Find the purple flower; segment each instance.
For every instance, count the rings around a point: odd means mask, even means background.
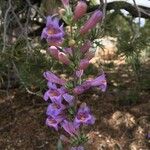
[[[54,127],[56,131],[57,130],[58,132],[58,123],[59,125],[60,121],[61,123],[64,118],[64,116],[63,115],[59,115],[57,116],[53,117],[55,116],[48,116],[48,118],[46,120],[46,125],[50,127]]]
[[[81,94],[92,87],[99,87],[101,91],[105,92],[107,87],[107,84],[104,72],[103,74],[95,79],[88,80],[84,82],[80,85],[74,88],[73,92],[76,94]]]
[[[65,119],[61,125],[64,130],[72,136],[76,135],[77,133],[78,135],[78,130],[77,132],[78,127],[72,122],[70,122],[66,120]]]
[[[86,103],[83,103],[81,104],[76,116],[74,121],[76,125],[77,123],[77,125],[84,124],[85,126],[85,124],[89,125],[87,124],[94,124],[95,122],[95,118],[92,114],[91,116],[90,110],[86,105]]]
[[[80,85],[74,88],[73,92],[78,95],[79,94],[81,94],[87,90],[91,87],[91,85],[90,80],[89,82],[88,80],[84,82]]]
[[[57,46],[58,43],[62,43],[64,35],[63,25],[60,26],[59,23],[59,19],[49,16],[47,18],[46,26],[43,30],[41,35],[41,39],[46,39],[49,44],[51,45],[55,45],[55,42]]]
[[[67,82],[65,80],[61,79],[51,72],[49,71],[47,71],[43,73],[43,76],[50,82],[55,83],[61,85],[63,85]]]
[[[82,1],[79,1],[76,7],[75,8],[74,14],[74,18],[73,18],[75,21],[81,18],[82,17],[83,17],[87,10],[87,6],[86,2]]]
[[[60,102],[56,101],[50,104],[49,105],[47,109],[46,113],[49,117],[49,115],[54,116],[56,116],[62,113],[62,112],[66,107]]]
[[[52,90],[56,89],[57,89],[57,88],[56,84],[48,81],[47,85],[49,89],[54,89]]]
[[[63,96],[64,100],[68,102],[69,104],[69,106],[73,106],[74,104],[74,100],[75,100],[74,96],[71,95],[67,93],[63,94]]]
[[[62,88],[50,89],[49,90],[45,92],[44,96],[44,100],[47,101],[49,99],[51,99],[53,101],[57,101],[61,102],[62,100],[62,95],[67,91],[63,88],[65,87],[60,87]]]
[[[83,146],[80,146],[76,147],[72,147],[71,150],[84,150],[84,147]]]
[[[95,79],[91,80],[91,86],[98,86],[104,93],[106,90],[107,86],[106,77],[105,79],[105,75],[103,72],[103,74]]]
[[[90,18],[84,25],[80,30],[80,34],[85,34],[86,33],[91,29],[95,27],[97,23],[101,21],[103,16],[102,12],[100,10],[96,10],[92,15]]]

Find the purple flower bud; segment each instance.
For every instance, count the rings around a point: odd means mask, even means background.
[[[48,51],[52,57],[53,57],[58,60],[59,59],[58,56],[59,50],[54,46],[50,46],[48,49]]]
[[[49,82],[54,83],[61,85],[63,85],[67,82],[65,80],[61,79],[51,72],[49,71],[47,71],[43,73],[43,75],[45,78],[45,80],[46,78]]]
[[[81,78],[83,74],[83,70],[77,70],[76,72],[76,76],[79,78]]]
[[[88,67],[90,63],[89,64],[89,60],[85,59],[82,59],[80,62],[79,66],[79,70],[84,70]]]
[[[91,41],[87,40],[89,41],[86,41],[82,47],[80,49],[82,53],[84,53],[88,51],[92,45]]]
[[[68,57],[65,53],[61,52],[59,52],[58,57],[59,57],[59,61],[67,65],[71,62],[70,61]]]
[[[80,34],[85,34],[86,33],[91,29],[95,27],[97,23],[101,21],[103,16],[102,12],[100,10],[96,10],[90,18],[84,25],[80,30]]]
[[[74,14],[74,18],[73,18],[75,21],[79,19],[83,16],[84,16],[85,12],[86,14],[87,8],[87,4],[83,1],[79,1],[76,7],[75,8]]]

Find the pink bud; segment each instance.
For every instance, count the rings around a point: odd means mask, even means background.
[[[66,54],[62,52],[59,52],[58,57],[60,62],[64,63],[65,64],[69,64],[70,62],[70,61]]]
[[[89,41],[86,41],[83,45],[83,47],[82,45],[80,49],[81,51],[83,53],[87,52],[90,48],[92,46],[91,41],[87,40]]]
[[[69,5],[69,0],[61,0],[61,1],[65,8],[66,7]]]
[[[48,48],[48,54],[49,52],[51,56],[58,60],[59,59],[58,56],[59,50],[54,46],[52,46]]]
[[[89,65],[89,60],[85,59],[82,59],[80,62],[79,66],[79,70],[85,70]]]
[[[73,18],[75,21],[79,19],[86,13],[87,9],[87,4],[83,1],[79,1],[76,7],[75,8],[74,14],[74,18]]]
[[[84,25],[80,30],[80,34],[85,34],[86,33],[91,29],[95,27],[97,23],[101,21],[103,16],[102,12],[100,10],[96,10],[92,15],[90,18]]]
[[[93,57],[94,57],[95,53],[91,51],[87,51],[89,52],[86,52],[84,59],[86,59],[90,61]]]

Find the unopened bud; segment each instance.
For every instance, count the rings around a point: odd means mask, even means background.
[[[87,51],[89,52],[86,52],[84,59],[88,59],[90,61],[95,55],[96,54],[92,51]]]
[[[58,57],[60,62],[64,63],[65,64],[69,64],[70,62],[69,58],[68,57],[65,53],[61,52],[59,52]]]
[[[101,21],[103,16],[102,12],[100,10],[96,10],[92,15],[90,18],[84,25],[80,30],[80,34],[85,34],[86,33],[91,29],[95,27],[97,23]]]
[[[58,60],[58,56],[59,50],[54,46],[52,46],[48,48],[48,54],[49,52],[51,56]]]
[[[90,63],[89,64],[89,60],[85,59],[82,59],[80,62],[79,66],[79,70],[84,70],[88,67]]]
[[[90,48],[92,46],[91,41],[87,40],[89,41],[86,41],[83,45],[83,47],[82,45],[80,49],[81,51],[83,53],[87,52]]]
[[[76,72],[76,76],[79,78],[81,78],[83,74],[83,70],[77,70]]]
[[[79,19],[86,13],[87,9],[87,4],[83,1],[79,1],[76,7],[75,8],[74,14],[74,18],[73,18],[75,21]]]

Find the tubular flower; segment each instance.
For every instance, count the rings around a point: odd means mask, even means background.
[[[45,92],[44,97],[43,97],[46,102],[49,98],[52,100],[56,99],[57,100],[59,101],[62,100],[62,96],[58,90],[56,88],[55,90],[49,89],[49,90]]]
[[[90,64],[88,59],[82,59],[80,62],[79,66],[79,70],[85,70],[89,65]]]
[[[78,133],[77,129],[78,129],[76,125],[72,122],[70,122],[66,120],[65,119],[61,125],[64,130],[72,136],[79,134]]]
[[[90,18],[84,25],[80,30],[80,34],[85,34],[86,33],[91,29],[95,27],[97,23],[101,21],[103,16],[102,12],[98,10],[96,10]]]
[[[63,97],[66,102],[68,102],[69,106],[73,106],[74,104],[75,99],[74,96],[71,95],[67,93],[63,94]]]
[[[86,103],[83,103],[81,104],[76,116],[75,121],[74,119],[75,125],[76,123],[79,127],[81,123],[82,124],[85,125],[86,123],[86,125],[90,124],[94,124],[95,122],[95,118],[92,114],[91,116],[90,110],[86,105]]]
[[[91,87],[91,85],[90,81],[86,81],[84,82],[80,85],[74,88],[73,92],[78,95],[83,93]]]
[[[74,14],[74,18],[73,18],[75,21],[79,19],[83,16],[84,16],[85,12],[86,14],[87,8],[87,4],[83,1],[79,1],[76,7],[75,8]]]
[[[105,92],[107,87],[107,83],[104,72],[103,74],[95,79],[88,80],[84,82],[80,85],[74,88],[73,92],[76,94],[81,94],[92,87],[99,87],[102,92]]]
[[[48,51],[52,57],[53,57],[58,60],[59,59],[58,56],[59,50],[54,46],[50,46],[48,49]]]
[[[107,87],[107,83],[106,78],[104,72],[103,74],[95,79],[91,80],[90,83],[91,81],[91,86],[98,86],[101,90],[101,91],[105,92]]]
[[[45,80],[46,78],[49,82],[54,83],[61,85],[63,85],[67,82],[65,80],[61,79],[51,72],[49,71],[47,71],[43,73],[43,75],[45,78]]]
[[[87,40],[89,41],[86,41],[83,45],[83,47],[82,45],[80,49],[82,53],[86,53],[90,48],[92,45],[91,41]]]
[[[44,97],[43,97],[46,102],[48,99],[51,99],[51,101],[56,101],[61,102],[62,100],[62,96],[65,92],[66,94],[66,91],[64,87],[59,88],[55,87],[57,88],[49,88],[49,90],[45,92]]]
[[[57,45],[57,46],[61,44],[63,41],[64,34],[63,25],[60,26],[59,23],[59,19],[49,16],[47,18],[46,26],[43,30],[41,35],[41,39],[46,39],[50,46],[51,45],[55,45],[53,46]]]
[[[71,62],[68,57],[64,52],[59,52],[58,55],[59,61],[67,65]]]
[[[57,101],[54,102],[50,104],[49,105],[47,109],[46,115],[47,113],[48,117],[49,115],[52,116],[56,116],[62,113],[62,112],[66,107],[61,103]]]
[[[46,120],[46,125],[50,127],[54,127],[56,131],[57,130],[58,132],[58,123],[59,125],[60,121],[61,123],[64,118],[64,116],[63,115],[59,115],[57,116],[53,117],[55,116],[48,116],[48,118]]]

